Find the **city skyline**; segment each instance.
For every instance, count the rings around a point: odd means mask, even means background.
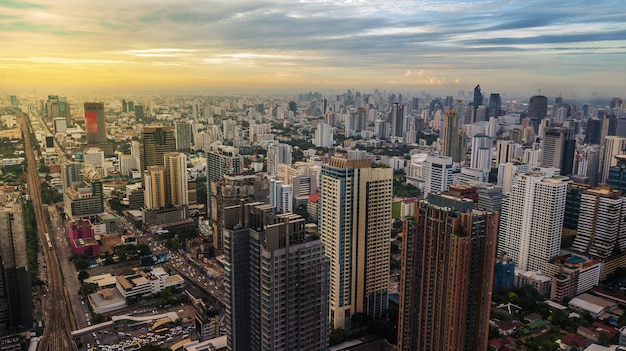
[[[0,82],[4,87],[25,88],[202,88],[247,89],[297,87],[322,90],[342,87],[381,88],[400,90],[458,91],[469,90],[478,82],[489,92],[504,90],[513,94],[541,92],[549,96],[625,95],[625,88],[619,84],[626,76],[622,66],[625,56],[626,14],[614,11],[620,4],[615,1],[600,1],[592,4],[566,2],[418,1],[383,3],[364,1],[311,1],[296,3],[284,1],[242,1],[223,3],[188,1],[176,4],[163,1],[144,3],[50,3],[38,0],[1,0],[0,39],[6,45],[0,60]]]

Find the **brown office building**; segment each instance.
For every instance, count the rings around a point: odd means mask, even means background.
[[[399,322],[399,350],[406,351],[412,350],[429,351],[452,350],[479,351],[486,350],[489,330],[489,317],[498,228],[498,214],[473,209],[473,201],[448,194],[430,194],[427,200],[418,201],[414,218],[406,220],[404,227],[403,258]]]

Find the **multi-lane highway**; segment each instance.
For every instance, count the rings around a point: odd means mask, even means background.
[[[78,350],[70,333],[71,323],[67,317],[70,313],[66,299],[66,293],[64,288],[58,259],[54,249],[48,249],[48,245],[43,245],[44,258],[48,271],[48,282],[49,293],[47,310],[44,315],[45,327],[39,346],[39,350],[55,351],[60,350]],[[25,153],[28,164],[27,170],[29,194],[32,200],[39,236],[42,243],[48,242],[46,236],[49,232],[49,228],[41,197],[40,180],[30,138],[30,127],[28,119],[20,113],[20,121],[24,138]]]

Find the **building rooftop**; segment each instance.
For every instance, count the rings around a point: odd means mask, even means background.
[[[586,293],[584,293],[570,300],[569,305],[578,308],[582,310],[588,311],[593,314],[598,314],[606,308],[618,305],[615,302],[596,296]]]

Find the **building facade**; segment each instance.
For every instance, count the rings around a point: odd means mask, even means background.
[[[226,277],[225,290],[226,301],[225,322],[227,341],[227,350],[296,350],[315,351],[328,349],[328,261],[324,254],[324,248],[320,240],[305,236],[303,217],[293,214],[271,215],[272,206],[260,203],[250,203],[231,208],[231,212],[224,224],[224,253]]]
[[[516,262],[517,267],[525,271],[545,271],[545,265],[549,260],[558,255],[560,248],[568,178],[559,176],[549,177],[536,173],[520,174],[516,185],[511,186],[509,194],[504,199],[500,216],[500,231],[498,239],[498,255],[505,254]]]
[[[375,318],[380,317],[387,308],[390,244],[389,235],[391,215],[392,181],[392,168],[372,168],[370,160],[364,159],[347,159],[332,157],[328,165],[323,165],[320,180],[320,213],[319,228],[326,251],[326,255],[330,260],[330,323],[333,328],[350,329],[350,318],[356,313],[363,313]]]
[[[176,145],[175,134],[171,127],[145,127],[142,129],[141,148],[141,170],[144,171],[150,166],[164,166],[164,154],[168,152],[172,152],[176,151]]]
[[[437,351],[442,350],[487,350],[490,308],[498,227],[498,214],[474,210],[471,200],[447,194],[430,194],[427,200],[420,201],[415,212],[415,218],[406,220],[404,226],[403,255],[403,266],[401,276],[401,296],[398,328],[399,350]]]
[[[31,283],[28,268],[26,241],[26,235],[24,223],[24,213],[20,203],[9,203],[0,208],[0,274],[0,334],[4,335],[8,332],[17,332],[31,329],[33,323]]]

